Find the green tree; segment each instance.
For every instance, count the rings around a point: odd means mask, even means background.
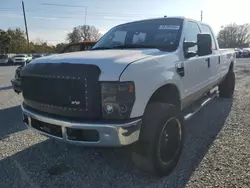
[[[70,43],[74,42],[89,41],[94,41],[98,40],[101,36],[98,29],[93,26],[85,25],[80,25],[76,27],[74,27],[72,32],[68,33],[67,38],[67,39]]]
[[[0,29],[0,53],[51,53],[55,52],[56,48],[55,46],[49,45],[48,45],[46,41],[43,40],[38,37],[35,42],[30,42],[30,44],[28,46],[25,34],[20,28],[15,28],[17,29],[9,29],[6,31]]]
[[[27,49],[26,44],[27,46],[27,40],[26,40],[24,31],[23,31],[19,28],[15,28],[17,29],[8,29],[7,32],[8,34],[11,38],[10,46],[9,51],[11,53],[24,53]]]
[[[222,27],[218,34],[218,42],[220,47],[223,48],[229,48],[244,47],[248,47],[250,43],[250,24],[248,24],[238,25],[234,23],[235,24],[231,24],[224,26],[226,27]]]
[[[0,53],[8,53],[9,51],[11,41],[11,37],[6,31],[2,30],[0,30]]]

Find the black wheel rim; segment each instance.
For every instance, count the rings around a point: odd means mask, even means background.
[[[179,152],[181,143],[182,135],[180,121],[176,118],[170,118],[163,127],[160,135],[158,147],[158,155],[159,159],[162,164],[166,165],[170,163],[175,159]]]

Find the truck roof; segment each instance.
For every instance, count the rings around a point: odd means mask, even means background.
[[[170,18],[182,19],[185,20],[185,19],[187,20],[196,22],[202,24],[207,25],[209,25],[203,22],[200,22],[200,21],[184,17],[185,16],[170,16],[168,17],[169,16],[165,17],[152,18],[140,20],[129,22],[122,24],[119,25],[125,25],[127,24],[140,22],[154,20],[158,20],[162,19],[162,20]]]

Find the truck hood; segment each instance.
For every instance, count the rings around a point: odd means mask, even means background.
[[[158,55],[163,53],[157,49],[127,49],[125,50],[118,49],[114,50],[99,50],[87,51],[68,53],[53,55],[36,59],[29,64],[44,63],[61,63],[84,64],[89,64],[98,66],[101,70],[101,74],[99,78],[100,81],[118,81],[121,74],[128,64],[132,63],[139,60],[149,57],[153,55]]]

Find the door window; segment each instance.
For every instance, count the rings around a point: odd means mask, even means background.
[[[144,42],[146,37],[146,33],[140,32],[135,32],[134,34],[132,43],[135,44],[140,44]]]
[[[185,40],[186,41],[190,41],[197,42],[197,34],[199,34],[201,32],[199,27],[197,23],[190,21],[189,22],[188,21],[184,32]],[[197,46],[195,46],[190,48],[189,47],[189,51],[193,51],[197,52],[198,49]]]
[[[202,24],[202,30],[205,32],[210,34],[212,39],[212,49],[215,50],[217,49],[215,42],[214,36],[210,28],[209,27],[209,26]]]
[[[111,43],[116,45],[120,45],[124,44],[127,33],[127,31],[116,31],[114,34],[114,36],[110,36],[109,41]]]

